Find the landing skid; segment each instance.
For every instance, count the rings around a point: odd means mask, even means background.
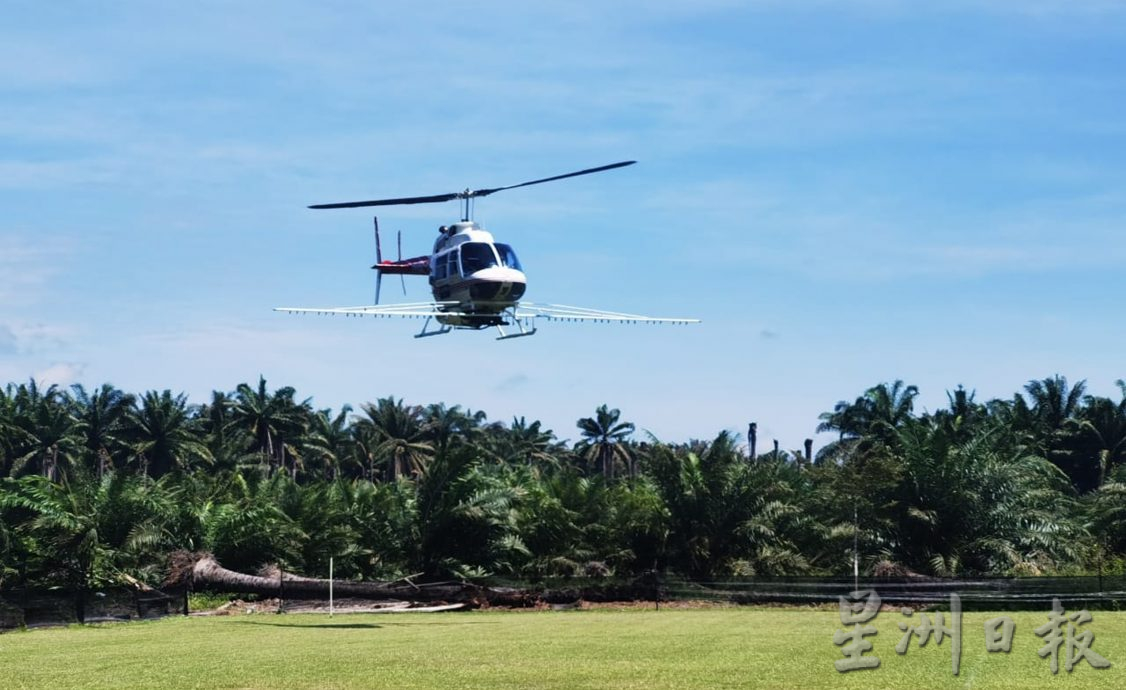
[[[416,338],[420,338],[446,334],[453,330],[452,326],[444,325],[436,330],[427,330],[433,317],[427,316],[423,326],[422,331],[414,336]]]
[[[494,325],[500,334],[496,339],[503,340],[530,336],[535,334],[537,330],[528,319],[515,318],[510,315],[511,323],[498,323]],[[457,328],[473,328],[464,326],[441,325],[436,329],[429,329],[434,318],[428,315],[422,329],[414,338],[421,338],[446,334]],[[504,326],[510,326],[515,325],[519,332],[510,333],[505,331]],[[474,330],[482,328],[478,325]]]
[[[495,326],[500,334],[496,339],[501,340],[530,336],[536,334],[536,329],[533,325],[530,329],[526,328],[523,320],[517,320],[514,322],[519,329],[519,333],[506,333],[501,325]]]
[[[495,339],[503,340],[530,336],[536,334],[536,329],[534,325],[534,320],[518,317],[515,308],[510,307],[503,312],[510,319],[510,323],[506,324],[497,324],[496,327],[500,335]],[[520,331],[516,333],[506,333],[503,327],[505,325],[515,325]]]

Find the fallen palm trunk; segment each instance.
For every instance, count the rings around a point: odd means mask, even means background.
[[[222,567],[210,554],[190,554],[182,552],[174,555],[169,586],[186,585],[197,591],[254,594],[264,597],[275,597],[291,599],[327,599],[329,594],[329,580],[304,577],[282,572],[275,567],[265,569],[266,577],[239,573]],[[502,588],[486,588],[460,581],[419,583],[406,579],[393,582],[360,582],[345,580],[336,580],[331,583],[334,596],[381,600],[459,603],[474,607],[484,605],[526,606],[534,604],[535,597],[521,590]]]
[[[224,568],[210,556],[204,556],[195,563],[191,571],[191,582],[194,589],[238,593],[256,594],[262,596],[296,598],[327,598],[329,591],[329,580],[287,576],[264,577],[240,573]],[[439,601],[469,603],[479,603],[483,594],[482,589],[469,583],[457,582],[427,583],[423,584],[340,581],[333,581],[332,585],[335,596],[374,599],[389,599],[411,601]]]

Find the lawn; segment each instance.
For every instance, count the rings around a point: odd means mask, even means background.
[[[692,610],[614,610],[517,612],[487,611],[436,614],[258,615],[203,618],[169,618],[157,621],[38,630],[0,635],[0,688],[371,688],[376,687],[491,688],[671,688],[675,687],[838,688],[1120,688],[1126,686],[1126,613],[1096,611],[1086,628],[1097,633],[1092,648],[1115,665],[1100,672],[1081,662],[1071,674],[1051,675],[1048,662],[1036,655],[1043,642],[1032,631],[1047,621],[1047,612],[1011,613],[1017,627],[1011,654],[985,652],[983,623],[995,613],[964,613],[960,677],[951,674],[950,640],[920,648],[914,640],[905,657],[893,651],[902,634],[895,624],[906,618],[895,612],[882,612],[874,622],[880,633],[871,638],[880,668],[839,674],[832,662],[843,657],[831,638],[841,626],[835,610],[745,608]]]

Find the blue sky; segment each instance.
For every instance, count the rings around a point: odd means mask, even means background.
[[[762,439],[798,449],[823,411],[877,383],[901,378],[922,388],[921,408],[938,408],[958,383],[977,390],[979,399],[1011,395],[1030,379],[1060,373],[1108,396],[1125,373],[1122,307],[1126,253],[1126,2],[1058,0],[910,3],[893,0],[694,2],[347,2],[49,3],[7,0],[0,40],[0,379],[183,390],[196,401],[264,374],[271,386],[292,385],[322,408],[394,395],[415,403],[443,401],[485,411],[494,419],[540,418],[562,438],[577,438],[574,421],[604,402],[664,440],[701,438],[757,420]],[[371,221],[368,210],[309,211],[308,204],[503,185],[626,159],[635,167],[500,194],[477,202],[476,219],[522,255],[532,300],[703,319],[697,328],[545,324],[535,337],[500,343],[484,332],[414,341],[419,322],[286,316],[271,307],[363,304],[373,293]],[[457,219],[457,204],[381,209],[381,227],[402,232],[408,255],[428,250],[437,225]],[[414,280],[404,298],[391,281],[384,299],[425,300],[425,281]]]

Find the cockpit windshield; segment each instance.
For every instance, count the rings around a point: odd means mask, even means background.
[[[460,245],[462,273],[467,276],[477,271],[498,265],[496,256],[488,243],[478,242],[471,242]]]
[[[512,247],[506,244],[496,243],[495,247],[500,258],[501,265],[513,269],[522,271],[521,265]]]

